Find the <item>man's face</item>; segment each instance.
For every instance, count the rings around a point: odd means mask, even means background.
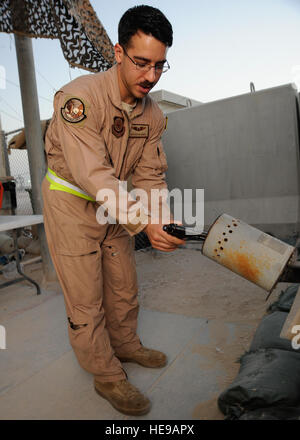
[[[147,35],[140,31],[138,31],[131,39],[127,48],[126,47],[127,56],[123,48],[117,43],[115,47],[115,55],[118,66],[118,78],[121,96],[121,100],[130,104],[134,103],[136,99],[145,97],[158,81],[160,79],[161,73],[157,73],[153,67],[148,71],[142,71],[137,69],[135,64],[130,59],[140,64],[150,64],[152,67],[158,63],[162,63],[166,60],[167,50],[168,49],[166,45],[150,35]]]

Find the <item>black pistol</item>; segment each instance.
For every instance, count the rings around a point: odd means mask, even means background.
[[[183,240],[194,241],[205,241],[206,237],[207,237],[207,233],[204,231],[200,233],[200,232],[193,228],[189,228],[185,226],[173,223],[171,224],[165,225],[163,226],[163,230],[169,234]]]

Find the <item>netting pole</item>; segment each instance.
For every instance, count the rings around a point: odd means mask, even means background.
[[[25,133],[32,188],[32,201],[34,214],[43,214],[43,202],[42,198],[41,185],[46,172],[46,165],[44,153],[44,145],[41,128],[37,89],[34,63],[32,43],[30,38],[14,34],[15,41],[22,102],[23,113],[25,128]],[[53,281],[57,279],[54,267],[49,252],[44,227],[43,225],[39,225],[38,230],[43,266],[44,281]]]
[[[10,175],[10,171],[7,153],[7,148],[6,144],[5,133],[2,129],[1,114],[0,116],[0,177],[6,180],[5,178]],[[0,214],[1,215],[10,215],[12,214],[12,210],[11,208],[5,209],[2,208]],[[5,233],[1,234],[0,235],[5,235],[3,234]]]
[[[10,175],[8,158],[7,157],[7,151],[6,144],[5,133],[2,129],[1,116],[0,114],[0,175],[1,177],[5,177]]]

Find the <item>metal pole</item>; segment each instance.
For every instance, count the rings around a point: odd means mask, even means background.
[[[43,210],[43,203],[41,189],[41,185],[46,172],[46,166],[44,154],[44,144],[42,135],[36,82],[32,43],[30,38],[14,34],[16,50],[22,102],[26,141],[30,171],[32,190],[32,201],[34,214],[42,214]],[[49,252],[44,227],[43,225],[38,225],[38,233],[43,264],[44,281],[53,281],[57,279],[54,267]]]
[[[10,175],[10,169],[7,151],[7,147],[6,142],[5,133],[2,129],[1,114],[0,117],[0,177],[4,179],[5,182],[5,178]],[[4,209],[2,207],[0,214],[1,215],[10,215],[14,212],[12,208]],[[5,237],[8,238],[7,234],[2,232],[1,237]]]
[[[5,177],[9,175],[8,165],[6,155],[7,157],[6,143],[5,134],[3,130],[2,131],[1,115],[0,118],[0,175],[1,177]]]

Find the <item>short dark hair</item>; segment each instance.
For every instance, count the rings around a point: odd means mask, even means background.
[[[140,30],[147,35],[151,35],[169,47],[171,47],[173,42],[173,32],[171,24],[165,16],[159,9],[145,5],[140,5],[128,9],[123,15],[120,20],[118,28],[118,34],[119,44],[125,47],[127,47],[132,36],[134,35]]]

